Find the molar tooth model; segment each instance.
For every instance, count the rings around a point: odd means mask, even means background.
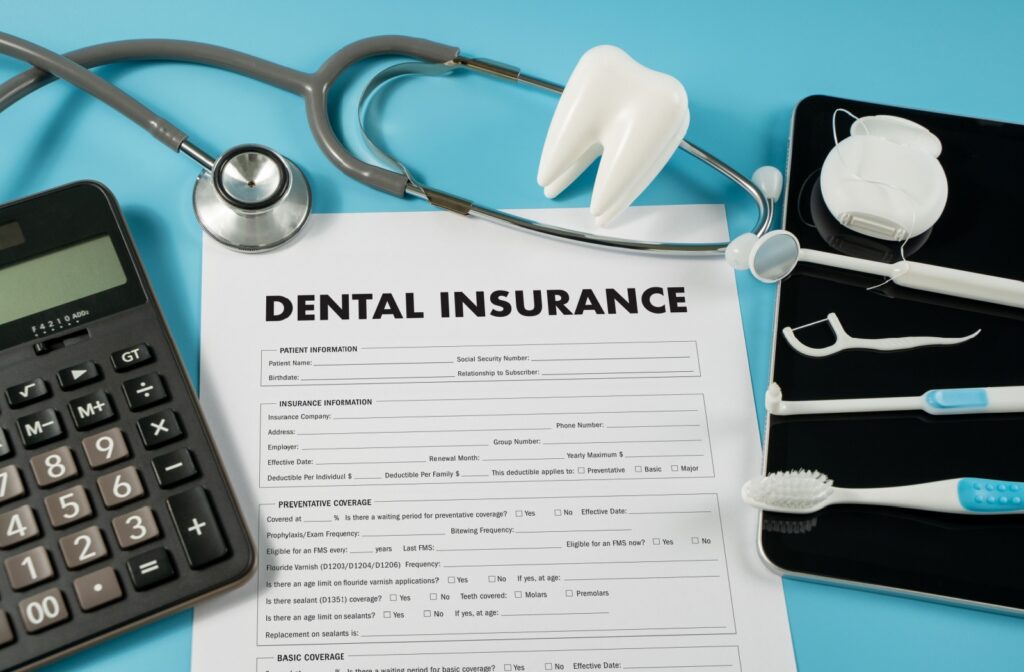
[[[603,45],[591,49],[581,58],[570,77],[557,105],[543,148],[538,171],[538,182],[547,197],[554,198],[573,182],[598,156],[602,156],[593,191],[590,209],[600,227],[606,225],[632,203],[663,168],[682,141],[690,122],[687,94],[682,84],[675,78],[643,66],[618,47]]]

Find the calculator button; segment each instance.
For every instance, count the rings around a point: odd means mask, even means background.
[[[11,408],[17,408],[28,405],[36,401],[46,398],[50,396],[50,390],[48,386],[42,379],[36,378],[36,379],[15,385],[7,388],[5,393],[8,403]]]
[[[19,431],[23,445],[29,449],[60,438],[64,436],[64,430],[57,412],[51,408],[26,416],[21,417],[17,421]]]
[[[7,549],[39,536],[40,532],[33,509],[27,505],[23,505],[0,514],[0,549]]]
[[[158,484],[163,488],[169,488],[194,478],[198,475],[198,470],[193,460],[191,452],[185,448],[180,448],[152,460]]]
[[[112,567],[105,567],[75,579],[73,585],[75,593],[82,610],[88,612],[99,608],[122,599],[124,595],[117,575]]]
[[[194,488],[168,497],[167,503],[175,528],[183,546],[190,566],[195,569],[207,565],[229,554],[229,549],[219,527],[205,490],[201,488]]]
[[[162,535],[158,524],[150,507],[145,506],[113,519],[111,523],[119,546],[123,549],[128,549],[145,543]]]
[[[148,345],[140,344],[113,353],[112,360],[115,371],[120,372],[126,371],[137,367],[147,363],[153,359],[153,354]]]
[[[101,372],[98,366],[93,362],[89,361],[73,366],[62,369],[58,372],[57,377],[58,383],[63,390],[71,390],[88,384],[96,381],[102,378]]]
[[[127,564],[130,577],[135,588],[140,591],[149,589],[173,579],[176,575],[175,569],[171,558],[166,549],[162,548],[156,548],[130,559]]]
[[[88,429],[116,418],[116,413],[106,392],[99,391],[70,401],[68,406],[76,428],[80,430]]]
[[[96,469],[105,467],[128,458],[131,454],[121,430],[116,427],[85,438],[82,442],[87,461],[92,468]]]
[[[140,419],[137,423],[145,448],[154,448],[176,440],[182,437],[183,433],[176,414],[172,411],[167,410]]]
[[[5,429],[0,428],[0,460],[11,455],[12,451]]]
[[[58,529],[93,516],[93,512],[88,494],[83,486],[77,485],[68,490],[50,495],[44,499],[44,503],[48,517],[52,526]]]
[[[68,619],[69,615],[63,595],[58,588],[52,588],[18,602],[18,606],[26,631],[31,634],[45,630]]]
[[[30,466],[39,487],[45,488],[76,477],[79,473],[74,457],[69,447],[62,446],[51,451],[34,456],[30,461]]]
[[[14,633],[11,627],[9,619],[6,612],[0,611],[0,647],[6,646],[14,641]]]
[[[55,575],[48,553],[44,547],[38,546],[21,553],[10,557],[4,560],[4,567],[12,589],[19,591],[50,579]]]
[[[169,397],[160,375],[154,373],[129,380],[122,385],[130,410],[140,410],[164,401]]]
[[[108,557],[109,553],[101,531],[97,526],[90,526],[60,538],[58,542],[65,564],[71,570],[90,564]]]
[[[96,484],[106,508],[111,509],[135,500],[145,495],[145,490],[138,471],[135,467],[129,466],[117,471],[103,475],[97,479]]]
[[[0,503],[15,499],[24,496],[25,492],[24,484],[19,471],[17,467],[13,464],[0,469]]]

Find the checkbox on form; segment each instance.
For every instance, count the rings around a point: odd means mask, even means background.
[[[438,595],[436,593],[432,593],[429,595],[429,599],[432,600],[436,600],[438,599]]]
[[[515,517],[523,517],[523,511],[519,510],[515,511]]]
[[[573,591],[574,590],[568,589],[566,590],[565,591],[565,596],[568,597],[573,597],[574,594]]]
[[[424,610],[423,612],[423,616],[426,618],[428,618],[430,617],[432,612],[429,610]]]
[[[653,545],[660,545],[661,541],[660,538],[652,538],[652,541]]]
[[[699,544],[701,542],[700,541],[699,537],[695,536],[691,538],[691,543],[695,545]]]
[[[391,612],[389,611],[384,611],[383,616],[386,620],[387,619],[391,618]]]
[[[561,509],[555,509],[553,513],[554,513],[554,516],[561,516]]]
[[[521,591],[515,591],[515,593],[514,594],[516,598],[522,598],[523,594]]]
[[[448,583],[453,584],[451,583],[455,583],[455,577],[451,576],[449,576],[448,579]]]

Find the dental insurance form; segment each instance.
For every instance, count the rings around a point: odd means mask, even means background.
[[[757,558],[754,511],[740,503],[740,484],[761,468],[759,443],[733,271],[719,259],[682,259],[612,251],[558,241],[441,212],[317,215],[300,241],[262,256],[239,255],[207,241],[204,253],[200,396],[258,546],[255,578],[240,590],[195,609],[192,668],[196,672],[516,672],[624,670],[784,672],[795,667],[781,583]],[[615,235],[720,240],[728,234],[721,206],[635,207]],[[584,226],[584,209],[523,213],[565,226]]]

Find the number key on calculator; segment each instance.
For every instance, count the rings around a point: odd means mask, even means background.
[[[133,625],[187,607],[201,598],[245,581],[254,567],[252,543],[188,379],[113,197],[99,183],[76,183],[0,207],[0,562],[0,670],[34,668]]]

